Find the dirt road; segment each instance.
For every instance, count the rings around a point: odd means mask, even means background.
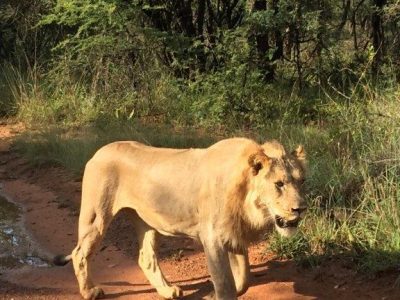
[[[80,181],[73,178],[67,171],[54,167],[32,168],[27,162],[11,150],[10,144],[14,136],[24,128],[20,125],[6,125],[0,125],[0,192],[6,195],[21,207],[23,212],[22,222],[30,236],[38,255],[45,259],[60,253],[69,253],[76,243],[80,190]],[[399,274],[389,273],[372,278],[359,274],[340,260],[334,260],[319,267],[306,269],[296,266],[295,262],[278,260],[264,254],[265,245],[261,243],[251,247],[250,254],[252,269],[252,286],[241,299],[400,299],[400,290],[394,286]],[[133,229],[122,213],[112,225],[95,260],[94,267],[95,280],[104,288],[108,299],[160,299],[143,275],[137,264],[137,247]],[[2,270],[0,277],[0,299],[80,299],[76,282],[71,264],[64,267],[42,267],[26,265],[18,268]],[[178,284],[183,288],[185,294],[184,299],[201,299],[213,288],[208,276],[204,256],[199,245],[185,239],[174,239],[161,237],[159,245],[159,251],[161,258],[161,267],[169,280]]]

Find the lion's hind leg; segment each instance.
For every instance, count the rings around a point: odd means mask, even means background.
[[[81,295],[85,299],[94,299],[101,298],[104,294],[103,290],[93,284],[90,265],[98,245],[99,245],[111,220],[111,215],[107,218],[103,215],[97,215],[94,213],[81,217],[79,223],[79,236],[78,243],[72,253],[72,259],[75,272],[79,285]]]
[[[165,278],[159,266],[157,257],[155,252],[156,238],[156,231],[148,225],[137,216],[137,218],[134,218],[134,222],[139,244],[139,260],[138,262],[140,267],[149,281],[153,287],[155,287],[159,295],[167,299],[171,299],[178,298],[183,296],[183,292],[178,286],[170,285],[168,281]]]

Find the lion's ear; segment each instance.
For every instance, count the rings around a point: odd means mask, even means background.
[[[301,145],[299,145],[293,152],[292,150],[292,155],[304,166],[305,166],[306,160],[306,153],[303,146]]]
[[[252,170],[253,175],[257,175],[260,170],[264,167],[269,160],[269,157],[263,152],[258,152],[249,156],[248,162]]]
[[[306,156],[306,155],[303,145],[299,145],[293,152],[292,150],[292,155],[296,157],[299,160],[305,160]]]

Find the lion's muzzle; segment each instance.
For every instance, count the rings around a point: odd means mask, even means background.
[[[280,228],[293,228],[297,227],[302,218],[303,213],[304,213],[307,208],[305,207],[301,207],[297,208],[292,208],[291,210],[293,214],[294,212],[295,217],[289,220],[282,217],[278,215],[275,215],[275,221],[276,225]]]
[[[297,227],[301,219],[300,217],[294,218],[296,219],[288,220],[287,220],[277,215],[275,217],[275,222],[278,227],[282,228]]]

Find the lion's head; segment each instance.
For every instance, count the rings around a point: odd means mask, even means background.
[[[275,141],[271,141],[262,145],[262,150],[250,155],[248,162],[250,166],[251,174],[248,183],[248,191],[245,203],[248,219],[254,227],[262,227],[273,221],[279,233],[285,236],[292,236],[297,230],[297,226],[306,209],[306,204],[303,197],[303,185],[305,178],[305,151],[301,145],[291,153],[287,153],[282,145]]]

